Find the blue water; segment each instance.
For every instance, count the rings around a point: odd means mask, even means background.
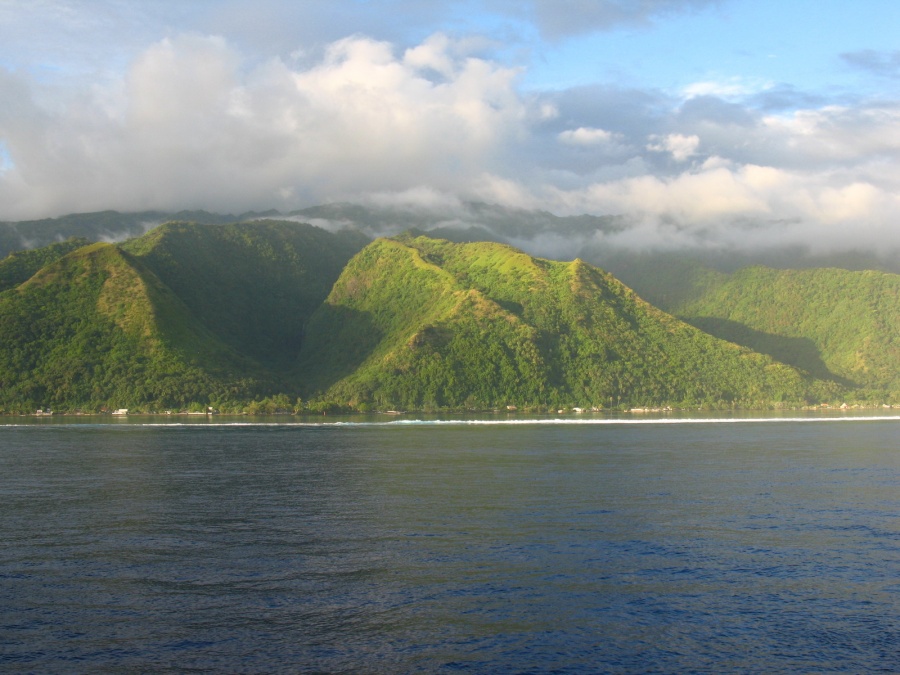
[[[900,417],[838,420],[614,421],[500,424],[424,423],[309,425],[172,425],[63,423],[0,426],[0,669],[4,672],[441,672],[445,673],[900,672]]]

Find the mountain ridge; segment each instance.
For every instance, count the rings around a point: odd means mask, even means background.
[[[301,352],[301,364],[316,364],[333,379],[317,382],[333,397],[357,403],[373,399],[378,405],[420,408],[515,405],[579,405],[591,407],[643,403],[690,405],[757,404],[762,400],[803,399],[811,382],[795,369],[710,336],[654,308],[608,274],[579,260],[566,263],[536,259],[501,243],[459,244],[422,237],[375,241],[348,264],[325,303],[311,320],[309,338]],[[342,316],[341,326],[327,334],[322,328],[335,326],[334,316]],[[378,267],[390,264],[392,275],[378,274]]]
[[[658,404],[709,407],[791,405],[853,397],[869,400],[900,398],[898,353],[893,343],[894,289],[899,276],[883,272],[857,276],[811,269],[800,275],[754,271],[724,271],[671,257],[668,268],[651,255],[618,259],[623,269],[658,298],[653,302],[586,258],[564,262],[537,257],[507,243],[438,239],[419,229],[372,241],[367,234],[330,223],[331,230],[289,220],[271,220],[269,211],[241,224],[207,213],[205,223],[168,222],[117,244],[54,240],[46,247],[15,252],[0,262],[0,362],[0,408],[20,412],[42,404],[67,409],[194,407],[236,410],[280,410],[369,408],[456,409],[521,405],[547,409],[574,405],[613,408]],[[79,325],[116,351],[112,364],[80,337],[80,353],[60,358],[58,336],[76,334]],[[849,364],[859,350],[850,340],[822,342],[842,321],[852,326],[866,326],[866,363],[854,370]],[[727,295],[743,297],[758,310],[785,304],[781,326],[724,302]],[[85,387],[93,370],[144,374],[111,387],[102,377]],[[193,373],[178,396],[157,394],[162,373],[174,384],[180,373]],[[812,302],[799,291],[820,286],[823,293],[849,295],[839,303]],[[794,277],[791,302],[761,294],[763,286],[782,287]],[[94,273],[69,278],[60,270],[89,259],[96,261]],[[814,308],[799,332],[786,324],[803,315],[799,302]],[[67,370],[73,393],[63,392],[66,373],[55,372],[56,389],[45,387],[49,372]],[[30,313],[44,332],[39,340],[27,340]],[[105,211],[91,231],[107,231],[113,217]],[[157,342],[139,342],[141,331]],[[34,300],[47,287],[45,301]]]
[[[256,393],[263,385],[244,358],[226,347],[194,320],[184,305],[147,269],[130,255],[112,244],[96,243],[75,250],[47,266],[19,286],[0,295],[0,407],[8,411],[34,410],[48,405],[69,410],[87,409],[91,411],[123,406],[152,406],[158,409],[187,405],[199,399],[222,396],[230,389],[239,388]],[[231,377],[236,366],[245,373],[243,377]]]

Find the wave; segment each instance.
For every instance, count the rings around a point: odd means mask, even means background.
[[[176,428],[207,429],[240,428],[363,428],[475,426],[591,426],[698,425],[749,424],[818,423],[900,421],[900,415],[873,415],[866,416],[748,417],[700,417],[599,418],[583,417],[561,418],[479,419],[454,420],[450,419],[408,419],[381,421],[339,421],[317,422],[302,421],[290,422],[243,421],[215,422],[126,422],[122,421],[84,422],[42,422],[0,424],[0,428],[28,428],[37,429],[84,428],[125,429],[148,428]]]

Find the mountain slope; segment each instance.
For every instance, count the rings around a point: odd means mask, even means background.
[[[276,367],[295,361],[306,321],[324,300],[347,261],[370,241],[364,235],[351,231],[332,233],[309,225],[282,221],[258,221],[218,225],[176,222],[168,223],[139,238],[126,243],[122,247],[135,255],[165,283],[206,327],[232,348],[267,366]]]
[[[38,407],[94,410],[119,407],[158,409],[256,395],[277,385],[247,360],[230,349],[198,323],[181,301],[140,261],[111,244],[95,244],[78,249],[46,267],[20,286],[0,294],[0,408],[9,411],[32,411]]]
[[[698,404],[754,403],[802,399],[810,395],[810,381],[794,369],[763,356],[716,339],[648,305],[610,275],[583,262],[562,263],[534,258],[500,243],[455,244],[422,236],[375,241],[349,263],[323,306],[313,315],[299,361],[299,371],[309,374],[309,384],[338,400],[415,408],[504,405],[632,405],[658,403]]]
[[[677,313],[694,324],[721,337],[733,340],[806,368],[820,376],[830,373],[854,385],[875,389],[900,391],[900,275],[873,271],[855,272],[839,269],[779,270],[753,266],[724,277],[696,297],[676,307]]]
[[[111,211],[71,214],[59,217],[28,221],[0,222],[0,259],[15,251],[43,247],[59,241],[71,238],[81,238],[91,241],[118,242],[141,235],[150,229],[166,221],[188,221],[209,224],[223,224],[240,220],[234,216],[216,214],[203,211],[182,211],[174,214],[158,211],[123,213]]]
[[[88,240],[81,238],[72,238],[62,242],[57,242],[40,248],[15,252],[0,261],[0,292],[14,287],[26,281],[43,267],[58,260],[67,254],[77,249],[90,244]]]

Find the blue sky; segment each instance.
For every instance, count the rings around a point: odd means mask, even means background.
[[[900,4],[892,0],[477,0],[156,0],[0,0],[0,220],[35,218],[111,208],[122,210],[200,208],[238,213],[250,209],[289,209],[336,200],[435,206],[473,199],[557,213],[628,214],[636,225],[618,237],[624,245],[871,247],[900,244],[894,214],[900,212]]]
[[[860,95],[867,96],[887,89],[885,81],[847,63],[840,54],[870,49],[890,53],[898,48],[897,30],[900,26],[900,3],[878,2],[847,3],[830,0],[799,0],[776,2],[761,0],[754,2],[723,2],[706,8],[655,20],[651,26],[624,26],[607,32],[573,36],[557,44],[541,45],[542,59],[536,59],[525,82],[534,87],[570,86],[599,81],[631,82],[639,86],[678,90],[698,81],[740,81],[748,86],[788,84],[811,93]]]

